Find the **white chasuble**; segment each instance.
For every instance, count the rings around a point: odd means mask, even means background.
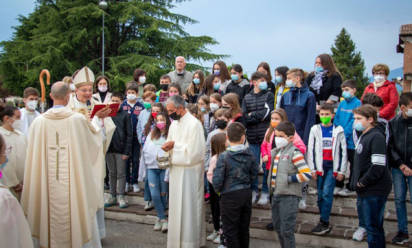
[[[173,150],[171,150],[171,164],[169,173],[169,192],[171,196],[169,200],[169,223],[167,248],[197,248],[205,245],[205,225],[204,202],[204,171],[205,141],[203,128],[201,122],[188,112],[178,121],[173,121],[170,127],[167,141],[175,141]]]

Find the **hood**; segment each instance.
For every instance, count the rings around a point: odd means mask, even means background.
[[[58,120],[65,119],[75,114],[70,108],[66,107],[61,107],[63,108],[53,108],[49,109],[46,113],[43,114],[44,117],[48,119]]]

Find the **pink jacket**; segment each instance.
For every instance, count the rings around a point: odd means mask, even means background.
[[[261,145],[261,154],[262,158],[267,155],[268,157],[268,161],[266,164],[266,169],[269,170],[271,165],[271,153],[273,140],[275,136],[273,132],[270,138],[270,142],[267,142],[265,138],[264,140]],[[295,132],[293,143],[294,146],[297,147],[304,155],[306,152],[306,146],[299,135]],[[265,135],[266,138],[266,136],[267,134],[269,129],[268,129]]]

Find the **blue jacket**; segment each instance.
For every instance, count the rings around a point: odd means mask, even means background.
[[[286,111],[288,118],[290,122],[294,123],[297,132],[302,139],[306,146],[308,144],[309,136],[311,127],[315,124],[316,112],[316,100],[314,95],[309,89],[306,85],[305,85],[300,88],[294,87],[287,92],[283,95],[280,103],[280,107]]]
[[[137,101],[133,107],[130,106],[125,99],[121,106],[121,108],[123,111],[127,111],[129,115],[131,120],[133,133],[133,137],[136,138],[137,136],[136,129],[138,121],[138,117],[140,113],[144,108],[143,104],[138,101]]]
[[[353,110],[360,106],[361,106],[361,102],[358,98],[354,97],[348,101],[346,100],[341,101],[341,102],[338,107],[334,120],[334,125],[343,127],[348,149],[355,149],[355,147],[353,139],[353,125],[354,119]]]

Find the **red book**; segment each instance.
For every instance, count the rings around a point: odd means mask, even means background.
[[[106,107],[108,105],[111,110],[111,114],[110,112],[109,116],[112,117],[116,116],[120,104],[118,103],[114,103],[112,104],[98,104],[94,105],[94,107],[92,111],[90,119],[91,118],[93,118],[96,113],[97,112],[102,109]]]

